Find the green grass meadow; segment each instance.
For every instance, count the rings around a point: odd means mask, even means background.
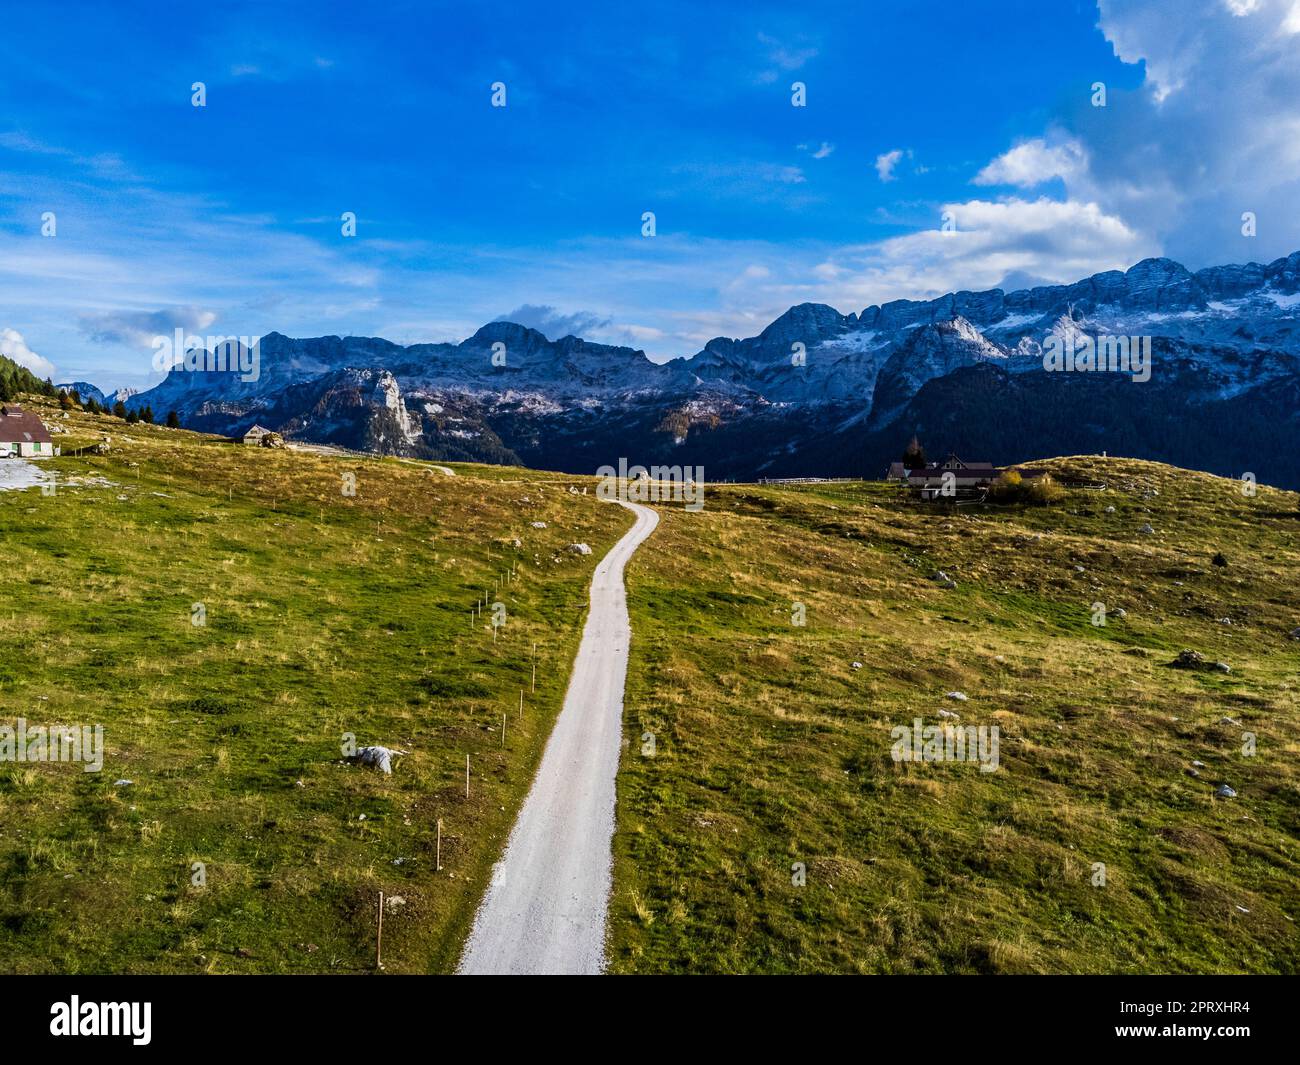
[[[390,897],[383,924],[383,962],[390,973],[450,970],[562,702],[594,564],[631,522],[625,511],[568,490],[584,481],[519,469],[457,466],[454,478],[421,463],[244,447],[185,432],[74,413],[56,439],[65,451],[110,435],[108,455],[52,459],[40,467],[58,477],[53,496],[34,490],[0,492],[0,643],[0,723],[104,725],[104,770],[89,774],[76,764],[0,762],[0,971],[13,973],[188,972],[363,972],[375,969],[378,892]],[[340,762],[343,734],[412,752],[389,775]],[[473,622],[470,608],[485,592],[508,611],[494,643],[490,610]],[[590,557],[567,551],[573,540],[591,544]],[[465,798],[465,755],[471,764],[470,798]],[[355,478],[355,495],[344,495],[345,473]],[[440,818],[442,872],[435,870]],[[494,586],[512,566],[518,579]]]
[[[1062,478],[1107,480],[1107,491],[1072,490],[1056,507],[950,508],[912,503],[890,485],[710,486],[702,513],[665,506],[659,531],[628,568],[634,634],[625,727],[635,737],[654,734],[653,758],[634,741],[620,766],[615,892],[611,907],[610,960],[615,972],[904,973],[1296,972],[1300,961],[1300,643],[1287,635],[1300,624],[1300,515],[1295,494],[1264,488],[1247,498],[1237,482],[1141,462],[1080,458],[1047,462]],[[895,762],[891,756],[893,726],[941,723],[940,709],[960,714],[959,725],[999,726],[1000,765],[988,774],[972,764]],[[1171,669],[1167,664],[1184,647],[1230,664],[1230,674]],[[1107,607],[1106,626],[1092,624],[1095,602]],[[1237,799],[1215,798],[1220,781],[1236,789]],[[931,578],[940,569],[957,583],[951,590]],[[1244,733],[1255,734],[1255,754],[1243,755]]]

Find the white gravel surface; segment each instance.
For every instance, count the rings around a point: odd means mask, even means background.
[[[633,526],[598,564],[591,583],[589,612],[563,706],[547,745],[537,774],[477,915],[457,971],[466,974],[598,974],[605,968],[604,940],[611,876],[615,804],[615,779],[620,755],[622,710],[630,636],[623,572],[627,560],[658,524],[658,513],[644,506],[618,501],[637,515]]]

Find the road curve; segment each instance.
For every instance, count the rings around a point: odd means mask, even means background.
[[[620,754],[622,713],[630,637],[623,573],[626,562],[658,524],[658,514],[648,507],[617,500],[637,515],[634,525],[596,566],[590,589],[590,609],[561,712],[545,748],[539,770],[496,867],[457,968],[461,974],[596,974],[603,971],[606,916],[611,885],[612,843],[615,821],[615,780]]]

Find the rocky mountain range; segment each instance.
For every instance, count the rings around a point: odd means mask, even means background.
[[[1169,259],[1150,259],[1071,284],[1014,291],[957,292],[926,301],[900,300],[847,315],[820,303],[794,306],[753,338],[715,338],[695,355],[655,364],[643,352],[567,336],[554,340],[514,322],[492,322],[461,343],[397,345],[381,338],[264,336],[258,380],[245,382],[233,372],[172,370],[161,384],[126,400],[127,406],[177,411],[187,427],[234,436],[256,422],[293,439],[418,458],[512,463],[586,474],[625,455],[632,463],[702,465],[710,480],[792,476],[879,476],[915,431],[930,452],[1005,463],[1049,455],[1106,451],[1234,476],[1251,471],[1261,482],[1300,488],[1300,265],[1300,251],[1276,262],[1188,270]],[[1151,379],[1113,372],[1052,372],[1044,368],[1043,349],[1051,337],[1150,337]]]

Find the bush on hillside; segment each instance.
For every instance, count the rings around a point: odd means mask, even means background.
[[[998,477],[989,488],[988,495],[989,501],[1001,504],[1011,504],[1018,503],[1038,505],[1048,505],[1056,502],[1065,497],[1065,490],[1047,474],[1027,481],[1015,470],[1007,470]]]

